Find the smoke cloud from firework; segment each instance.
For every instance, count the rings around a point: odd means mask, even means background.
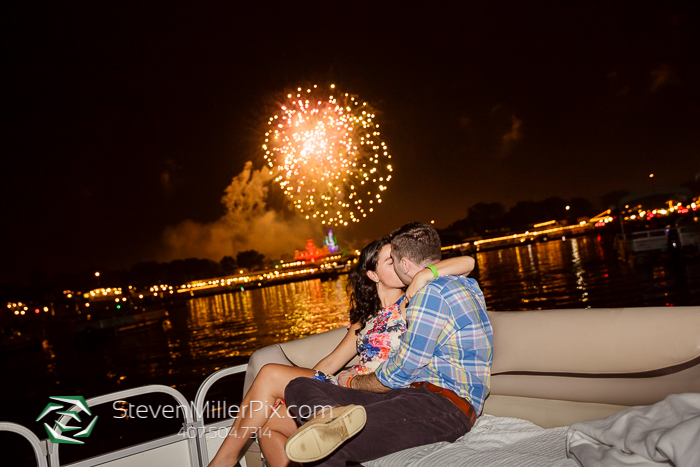
[[[247,162],[242,172],[233,179],[221,201],[226,206],[227,212],[217,221],[210,223],[201,223],[191,220],[186,220],[174,227],[170,227],[165,230],[163,237],[166,248],[165,261],[192,257],[205,258],[220,261],[223,256],[235,256],[239,252],[252,249],[259,251],[269,258],[278,258],[285,254],[291,254],[296,249],[304,249],[307,238],[320,238],[323,234],[319,227],[295,216],[288,216],[269,207],[268,196],[272,177],[267,169],[254,170],[251,162]]]
[[[361,221],[382,201],[381,196],[391,178],[392,167],[389,160],[391,156],[381,136],[374,109],[356,96],[340,92],[334,85],[324,88],[314,85],[290,91],[268,122],[268,128],[262,148],[265,152],[265,159],[277,182],[298,212],[306,219],[319,221],[322,225],[337,226]]]

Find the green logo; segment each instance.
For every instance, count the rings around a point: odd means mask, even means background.
[[[74,426],[70,423],[82,423],[81,416],[77,413],[82,409],[88,416],[93,416],[85,400],[82,396],[53,396],[49,398],[59,402],[67,403],[69,408],[75,405],[80,410],[62,410],[65,405],[53,402],[49,402],[42,412],[36,420],[38,421],[48,414],[54,412],[60,416],[67,416],[70,418],[66,424],[55,421],[59,428],[56,430],[44,422],[44,427],[49,437],[50,441],[54,443],[73,444],[83,444],[85,442],[74,438],[85,438],[89,437],[94,427],[98,417],[94,417],[87,427],[83,429],[79,426]],[[77,430],[81,430],[73,435],[73,438],[66,436],[63,433],[71,432]]]

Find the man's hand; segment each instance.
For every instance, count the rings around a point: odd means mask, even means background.
[[[389,392],[391,388],[384,386],[377,378],[373,373],[369,375],[359,375],[353,378],[350,382],[350,388],[357,389],[377,393],[384,393]],[[340,383],[340,377],[339,380]]]
[[[348,387],[347,381],[349,380],[351,376],[355,375],[356,373],[352,371],[348,371],[344,372],[341,372],[338,376],[338,385],[344,387]]]

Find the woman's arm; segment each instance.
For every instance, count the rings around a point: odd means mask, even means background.
[[[351,359],[357,354],[357,350],[356,343],[357,339],[356,330],[360,327],[359,323],[355,323],[350,326],[346,335],[330,355],[321,360],[313,369],[322,371],[327,374],[331,375],[336,373],[338,371]]]
[[[471,256],[461,256],[442,260],[434,265],[437,269],[439,276],[450,275],[467,275],[474,269],[475,261]],[[421,288],[434,278],[433,273],[430,269],[425,269],[418,272],[414,277],[406,292],[406,296],[409,301]]]

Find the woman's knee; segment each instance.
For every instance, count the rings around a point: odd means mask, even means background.
[[[261,370],[260,374],[262,379],[283,391],[285,386],[293,379],[301,377],[306,377],[310,378],[313,374],[313,370],[306,369],[273,363],[265,365]],[[279,396],[282,397],[281,391]]]
[[[284,372],[290,368],[290,367],[283,365],[272,363],[263,366],[256,377],[256,381],[264,381],[268,384],[277,380],[281,377]]]

